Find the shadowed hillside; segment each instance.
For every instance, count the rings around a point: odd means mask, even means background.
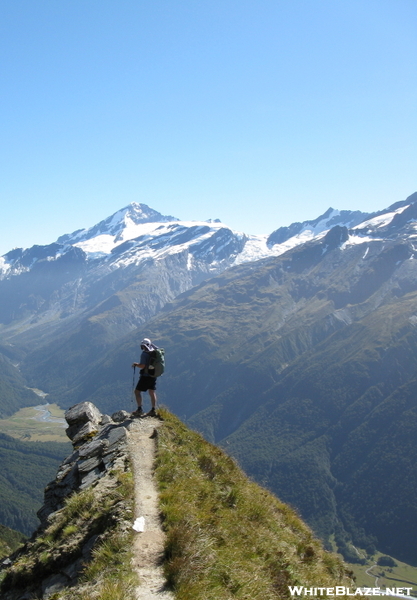
[[[38,525],[36,514],[42,503],[44,486],[53,477],[60,462],[68,451],[69,445],[65,443],[45,442],[21,442],[0,432],[0,462],[1,466],[0,479],[0,523],[25,534],[29,536]]]
[[[9,416],[23,407],[37,405],[38,398],[35,393],[25,386],[25,379],[19,369],[19,364],[23,354],[10,345],[0,346],[0,419]]]

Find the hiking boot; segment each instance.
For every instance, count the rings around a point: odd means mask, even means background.
[[[154,417],[156,416],[156,413],[155,408],[152,408],[147,414],[147,416]]]
[[[132,412],[131,416],[134,417],[138,417],[144,415],[142,407],[138,407],[138,409],[136,411]]]

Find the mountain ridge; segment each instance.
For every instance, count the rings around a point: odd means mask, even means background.
[[[297,508],[325,541],[335,535],[338,546],[346,556],[353,559],[349,544],[371,549],[378,543],[383,551],[415,564],[414,540],[417,509],[410,491],[417,482],[416,468],[410,468],[416,449],[414,379],[417,368],[417,271],[414,222],[406,224],[382,238],[387,219],[378,220],[362,235],[337,226],[319,238],[296,247],[279,256],[231,268],[178,297],[157,316],[126,339],[76,383],[67,396],[80,401],[87,399],[108,408],[118,393],[123,398],[123,379],[128,377],[127,367],[137,354],[138,339],[146,335],[165,347],[169,368],[161,381],[160,399],[213,442],[223,444],[238,459],[245,471]],[[406,422],[411,434],[401,448],[401,431]],[[392,478],[391,462],[395,462],[402,479]],[[372,490],[381,486],[387,491],[374,497]],[[383,435],[389,425],[389,440]],[[365,445],[368,438],[374,440],[370,446]],[[370,436],[376,427],[377,438]]]
[[[27,357],[23,367],[38,364],[40,377],[50,393],[54,391],[48,382],[52,378],[44,372],[55,365],[60,366],[63,377],[57,373],[52,376],[62,390],[80,368],[77,357],[71,358],[80,348],[79,340],[83,338],[84,365],[101,357],[112,344],[151,318],[180,294],[236,264],[243,264],[262,257],[279,254],[286,249],[276,244],[268,248],[267,236],[249,236],[232,230],[218,221],[202,222],[178,221],[175,217],[164,216],[145,205],[134,203],[115,213],[95,226],[62,236],[51,245],[12,250],[0,259],[0,336],[4,344],[19,346]],[[293,239],[293,243],[299,244],[301,239]],[[30,381],[35,387],[35,377]],[[66,369],[61,369],[65,360]]]
[[[42,322],[42,304],[38,297],[38,313],[27,310],[28,329],[18,318],[1,329],[5,344],[15,344],[22,356],[20,369],[31,385],[50,393],[50,398],[64,406],[87,400],[110,412],[131,403],[132,381],[130,366],[137,357],[139,338],[150,337],[165,347],[168,369],[161,382],[160,399],[213,442],[226,445],[253,478],[271,487],[281,498],[298,508],[305,519],[328,544],[333,536],[339,548],[348,557],[350,544],[371,549],[377,543],[386,551],[413,564],[417,561],[413,547],[417,509],[409,491],[417,483],[415,469],[409,466],[416,452],[415,397],[417,298],[416,193],[349,228],[342,224],[318,231],[321,220],[309,225],[258,261],[244,259],[245,246],[258,243],[216,223],[165,222],[154,236],[149,229],[140,236],[122,242],[102,260],[91,259],[105,285],[90,272],[76,294],[87,310]],[[74,303],[73,282],[66,279],[68,304]],[[390,465],[394,460],[403,479],[398,481]],[[130,264],[109,269],[120,257]],[[410,432],[401,448],[401,427]],[[387,490],[374,499],[372,491],[382,486]],[[57,301],[57,291],[51,289],[51,299]],[[306,488],[314,501],[306,503]],[[1,282],[5,291],[12,277]],[[332,219],[334,213],[327,211],[324,219]],[[138,251],[147,253],[137,263]],[[383,435],[389,424],[389,440]]]
[[[163,215],[145,204],[141,204],[136,202],[132,202],[109,217],[101,221],[97,224],[87,229],[80,229],[75,231],[70,234],[64,234],[57,239],[57,243],[70,244],[78,243],[104,234],[117,236],[122,232],[124,228],[128,228],[130,224],[137,225],[141,223],[178,221],[177,217]]]

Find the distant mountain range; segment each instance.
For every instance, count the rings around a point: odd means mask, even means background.
[[[330,224],[354,224],[368,215],[361,213],[329,209],[321,218],[291,225],[291,235],[279,229],[270,235],[252,236],[232,230],[217,220],[206,222],[180,221],[174,217],[163,215],[143,204],[132,203],[91,228],[60,236],[54,244],[13,249],[0,258],[0,340],[7,354],[21,352],[26,355],[29,368],[50,392],[67,390],[91,363],[101,359],[112,345],[149,320],[180,294],[235,265],[280,254],[288,248],[323,234]]]
[[[19,363],[20,375],[32,386],[50,393],[50,398],[65,407],[89,399],[107,413],[130,406],[132,386],[131,364],[137,356],[139,339],[147,334],[166,350],[167,370],[158,384],[160,399],[209,439],[224,446],[254,479],[269,486],[281,499],[294,505],[328,544],[335,544],[349,560],[358,557],[352,545],[370,550],[374,547],[416,565],[417,508],[414,491],[417,483],[417,193],[375,214],[330,210],[316,220],[297,223],[260,237],[232,231],[219,222],[184,222],[160,215],[144,205],[131,205],[92,228],[63,236],[50,246],[11,251],[2,258],[0,338],[7,367]],[[19,397],[1,409],[7,413],[29,400]]]

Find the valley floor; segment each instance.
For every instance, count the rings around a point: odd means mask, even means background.
[[[41,442],[49,442],[70,443],[65,432],[67,425],[64,418],[65,411],[61,409],[55,404],[45,404],[34,407],[29,407],[23,408],[11,416],[6,419],[0,419],[0,432],[8,435],[22,441]]]
[[[402,562],[395,558],[396,567],[386,567],[378,565],[375,561],[362,565],[348,563],[354,573],[356,578],[356,582],[358,586],[366,586],[379,587],[383,589],[397,587],[411,587],[412,591],[411,596],[417,597],[417,568]],[[378,553],[374,558],[374,561],[382,554]]]

